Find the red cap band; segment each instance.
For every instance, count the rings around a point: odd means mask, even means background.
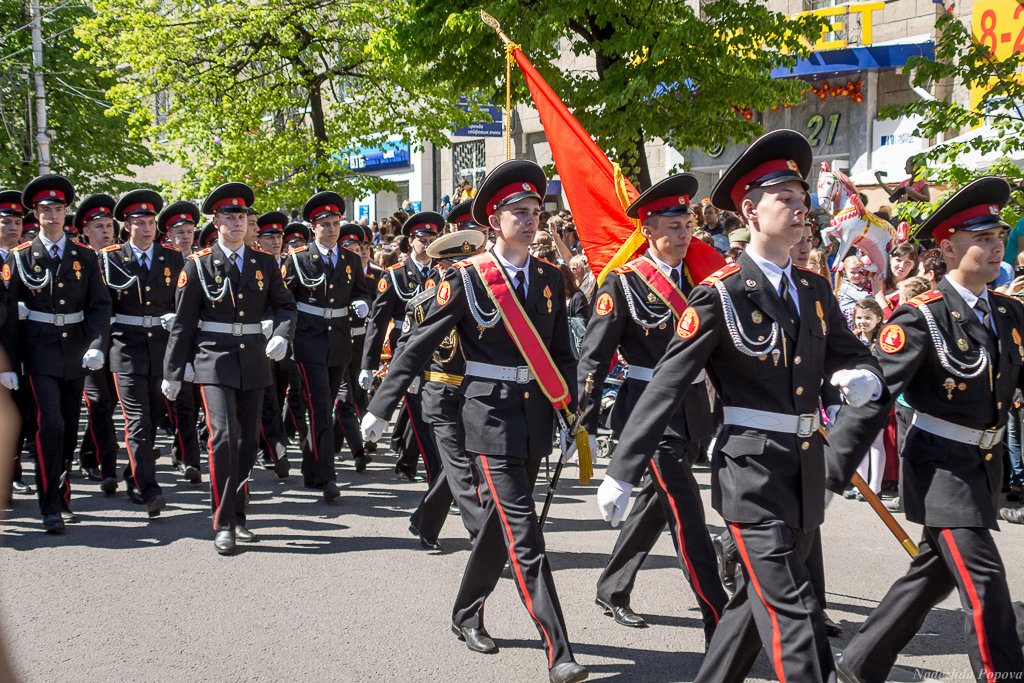
[[[190,222],[194,224],[195,222],[194,218],[191,214],[183,213],[184,214],[179,214],[169,218],[165,223],[169,225],[179,223],[185,221]]]
[[[125,208],[124,215],[130,215],[142,211],[148,211],[156,214],[156,208],[153,204],[145,202],[133,204]]]
[[[94,218],[100,215],[109,216],[111,215],[111,210],[103,205],[92,209],[81,219],[83,224],[87,223]]]
[[[37,193],[32,199],[32,205],[36,205],[39,201],[49,199],[58,199],[66,204],[66,199],[64,193],[58,190],[49,189],[51,190],[44,190]]]
[[[13,210],[23,212],[24,208],[20,204],[16,203],[0,203],[0,211],[5,210]]]
[[[506,186],[502,188],[493,195],[487,207],[487,216],[493,215],[493,214],[504,200],[516,194],[527,192],[531,192],[539,196],[539,194],[535,186],[527,182],[518,182]]]
[[[313,209],[310,213],[310,219],[315,220],[325,214],[334,213],[340,214],[342,213],[336,205],[325,205]]]
[[[677,206],[689,206],[690,198],[685,195],[674,195],[676,196],[665,197],[655,200],[645,205],[638,210],[639,219],[644,220],[650,216],[662,210]]]
[[[431,231],[436,233],[438,230],[438,226],[434,224],[430,223],[420,223],[414,225],[409,228],[409,233],[414,233],[418,231]]]
[[[799,175],[799,167],[795,161],[786,159],[773,159],[759,165],[739,178],[731,189],[730,195],[737,209],[752,183],[763,177],[788,170]]]
[[[258,230],[261,235],[265,232],[274,230],[278,230],[283,231],[283,225],[274,223],[276,224],[267,224],[263,226]]]
[[[236,197],[228,197],[230,198],[225,198],[215,203],[212,207],[212,212],[215,213],[221,208],[228,206],[243,208],[247,208],[244,198]]]
[[[975,206],[955,214],[941,223],[932,230],[932,236],[936,243],[944,239],[947,239],[956,232],[956,228],[962,224],[970,220],[986,216],[992,216],[999,217],[999,206],[995,204],[984,204]]]

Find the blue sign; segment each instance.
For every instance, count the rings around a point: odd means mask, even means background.
[[[490,105],[486,105],[481,108],[488,113],[492,119],[492,122],[476,122],[464,127],[455,127],[453,131],[453,135],[473,137],[502,137],[504,133],[502,112],[498,107]],[[464,111],[469,112],[469,105],[462,100],[457,106]]]
[[[359,205],[359,221],[365,220],[369,221],[370,209],[369,205],[362,204],[364,205]]]
[[[385,143],[379,147],[363,147],[348,154],[348,165],[353,171],[366,172],[408,167],[410,166],[410,157],[409,144],[399,141]]]
[[[419,201],[412,201],[411,203],[413,212],[418,214],[421,210],[421,202]]]

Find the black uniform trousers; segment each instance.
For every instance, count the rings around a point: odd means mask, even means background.
[[[118,447],[113,421],[116,391],[113,375],[105,368],[87,374],[84,381],[83,393],[86,405],[87,421],[79,452],[79,459],[83,468],[100,467],[103,478],[116,477],[116,462]]]
[[[824,628],[823,618],[806,563],[814,543],[814,532],[794,529],[777,520],[756,523],[729,524],[741,561],[743,579],[726,607],[696,678],[698,682],[743,682],[763,645],[779,681],[835,681],[834,659]],[[806,656],[814,651],[817,656]]]
[[[431,484],[441,471],[441,465],[437,450],[431,437],[429,427],[424,420],[422,414],[422,402],[419,394],[406,392],[405,397],[405,404],[403,410],[408,420],[405,426],[404,437],[404,445],[396,466],[406,468],[411,472],[415,473],[417,469],[417,455],[421,456],[424,466],[427,481]]]
[[[287,455],[287,439],[285,435],[283,409],[288,389],[289,380],[294,363],[272,362],[272,384],[266,388],[262,403],[262,418],[260,424],[260,450],[263,457],[268,458],[275,464]]]
[[[686,441],[678,437],[664,436],[648,467],[649,475],[622,527],[608,563],[597,584],[597,597],[614,606],[629,606],[631,593],[638,571],[667,524],[679,559],[701,611],[706,640],[710,639],[729,599],[719,578],[716,556],[706,527],[704,510],[698,486],[690,467],[699,452],[699,443]]]
[[[162,407],[163,399],[160,389],[161,379],[159,375],[151,376],[140,374],[114,373],[114,380],[125,423],[125,444],[129,459],[129,469],[125,473],[132,478],[143,499],[147,503],[161,494],[161,489],[156,480],[156,468],[154,452],[156,431],[156,420]]]
[[[478,455],[476,462],[485,486],[486,518],[470,554],[453,610],[453,622],[456,626],[479,628],[483,626],[484,602],[497,584],[506,561],[510,562],[514,581],[526,608],[536,625],[547,654],[549,668],[573,658],[549,562],[545,553],[545,545],[534,503],[533,490],[540,466],[540,459],[519,460],[504,456]]]
[[[184,383],[180,392],[175,401],[168,404],[168,414],[171,418],[174,430],[174,439],[172,447],[172,457],[174,462],[201,469],[197,424],[198,413],[197,406],[201,401],[198,386],[192,383]]]
[[[299,423],[299,433],[303,458],[301,471],[305,482],[318,487],[336,479],[334,464],[335,447],[334,443],[333,416],[334,400],[343,377],[348,371],[348,367],[340,365],[335,366],[298,362],[298,371],[303,400],[308,414],[308,426],[305,420]]]
[[[367,405],[367,394],[358,384],[359,369],[363,344],[361,337],[353,337],[353,355],[337,392],[334,406],[335,428],[335,445],[339,452],[342,443],[346,441],[353,456],[361,454],[366,450],[362,439],[359,425]]]
[[[1020,675],[1024,668],[1024,660],[1003,564],[990,531],[984,528],[945,528],[925,527],[919,545],[919,553],[911,562],[908,572],[896,581],[851,641],[843,655],[844,662],[867,683],[885,681],[900,652],[919,630],[929,610],[954,590],[958,591],[965,616],[965,634],[972,673],[978,681],[989,681],[986,671],[999,679],[1009,679],[1008,674]]]
[[[297,436],[305,430],[306,412],[302,387],[297,365],[291,369],[287,385],[287,397],[285,403],[285,423],[286,435]]]
[[[264,388],[243,390],[217,385],[207,384],[200,387],[209,433],[209,461],[212,496],[213,526],[215,531],[230,530],[236,525],[245,525],[245,501],[248,477],[254,463],[258,442],[258,424]]]
[[[29,375],[28,379],[34,405],[31,409],[35,411],[36,430],[35,437],[37,453],[36,470],[36,485],[41,515],[59,514],[63,510],[69,510],[71,490],[67,469],[69,462],[68,456],[75,451],[82,400],[83,378],[67,379],[44,375]]]

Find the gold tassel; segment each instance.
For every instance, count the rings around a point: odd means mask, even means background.
[[[579,429],[575,436],[577,451],[579,474],[579,482],[582,484],[588,484],[593,475],[593,459],[589,444],[589,438],[587,433],[584,429]]]

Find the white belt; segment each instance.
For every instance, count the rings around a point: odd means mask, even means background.
[[[465,375],[481,378],[523,384],[528,383],[534,379],[533,374],[528,366],[502,366],[472,361],[466,361]]]
[[[723,422],[727,424],[795,435],[805,438],[816,432],[821,425],[821,417],[819,412],[797,415],[784,414],[739,407],[733,407],[725,406],[723,410]]]
[[[120,314],[116,314],[113,319],[114,323],[132,326],[148,328],[157,327],[161,327],[161,320],[160,316],[135,316]]]
[[[206,321],[199,321],[199,327],[200,331],[223,334],[230,334],[234,336],[250,335],[255,334],[263,334],[261,323],[250,324],[234,323],[225,323]]]
[[[348,307],[340,308],[327,308],[314,306],[304,303],[297,303],[297,311],[316,316],[328,320],[334,318],[344,317],[348,315]]]
[[[394,318],[393,322],[394,324],[394,328],[403,332],[405,324],[403,319]]]
[[[1003,438],[1005,428],[983,430],[970,428],[919,412],[915,412],[911,424],[922,430],[940,437],[978,447],[982,449],[990,449]]]
[[[627,378],[645,382],[650,382],[653,377],[654,369],[636,365],[629,365],[627,371]],[[692,382],[694,384],[703,382],[706,376],[706,372],[703,369]]]
[[[366,326],[357,327],[351,328],[350,332],[351,336],[365,335],[366,331]]]
[[[38,322],[50,324],[59,327],[82,322],[84,319],[84,313],[80,311],[71,313],[59,314],[52,314],[29,309],[27,319],[34,322]]]

